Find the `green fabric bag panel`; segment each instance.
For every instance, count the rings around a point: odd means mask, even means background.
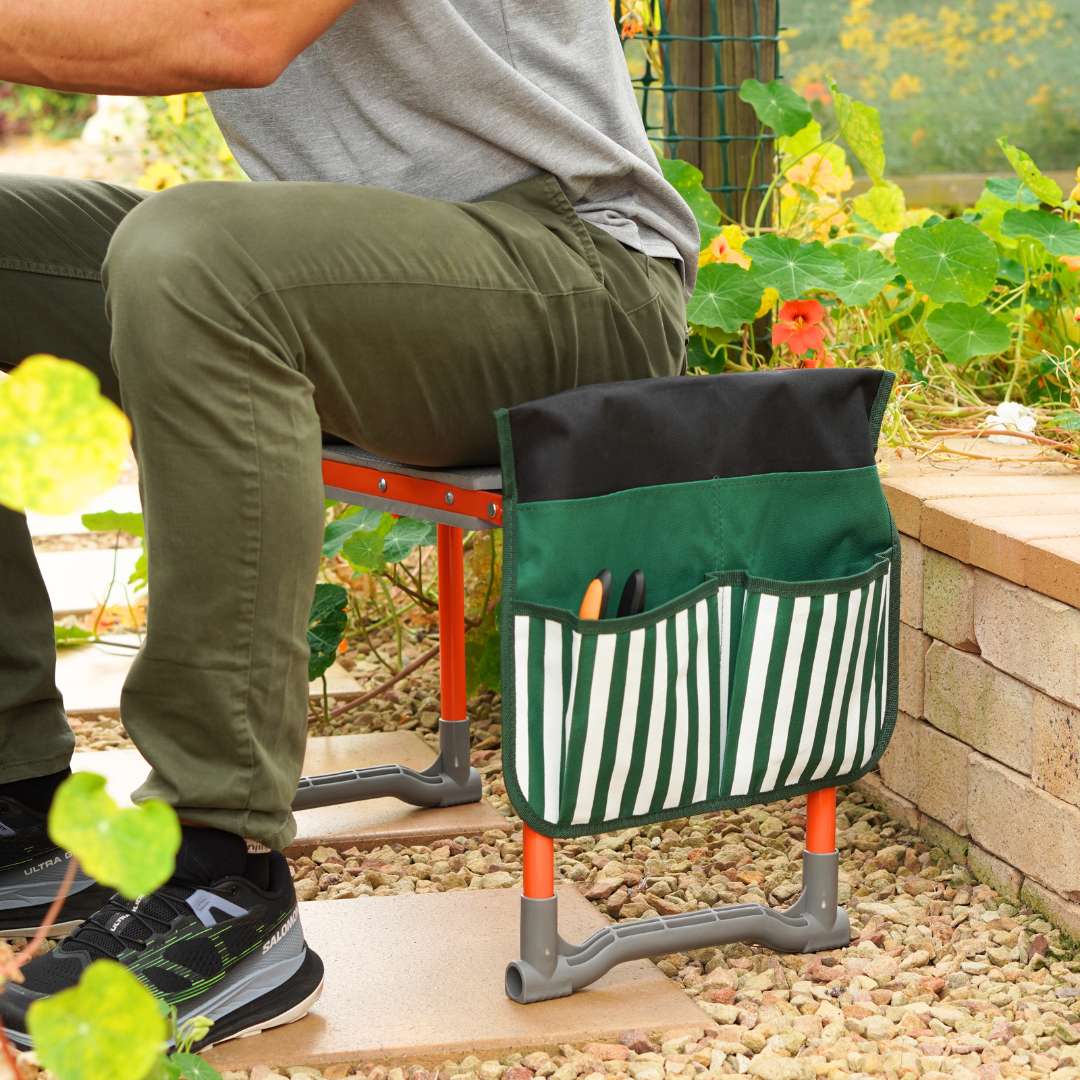
[[[896,716],[900,563],[898,539],[872,458],[891,375],[851,370],[830,383],[815,372],[689,378],[587,388],[535,403],[536,413],[498,413],[504,470],[503,725],[508,793],[523,819],[546,836],[575,836],[779,798],[851,781],[874,766],[890,738]],[[613,571],[612,609],[627,574],[642,568],[648,585],[646,611],[634,616],[582,621],[575,614],[586,586],[602,566]],[[757,412],[782,414],[791,445],[759,461],[752,432],[771,430]],[[729,407],[740,437],[717,435],[714,412]],[[611,435],[637,425],[653,433],[648,447]],[[708,452],[686,452],[686,439],[702,440]]]

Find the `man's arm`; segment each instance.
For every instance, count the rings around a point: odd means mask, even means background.
[[[92,93],[150,95],[267,85],[274,80],[295,56],[320,35],[355,0],[31,0],[0,0],[0,79],[61,90]]]

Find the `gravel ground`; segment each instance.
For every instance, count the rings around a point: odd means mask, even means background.
[[[658,967],[696,1001],[713,1022],[703,1035],[626,1031],[617,1043],[565,1047],[486,1060],[474,1056],[421,1067],[294,1066],[225,1073],[225,1080],[342,1080],[348,1076],[378,1080],[592,1080],[745,1075],[762,1080],[805,1080],[859,1076],[983,1079],[1053,1075],[1058,1080],[1080,1080],[1080,949],[1038,915],[1011,904],[854,792],[846,792],[838,808],[841,873],[840,897],[851,915],[854,942],[846,950],[809,956],[781,956],[739,944],[658,958]],[[802,799],[557,844],[558,871],[610,918],[647,918],[733,902],[789,903],[797,894],[806,805]],[[470,702],[475,763],[482,774],[485,795],[507,818],[506,829],[419,846],[388,845],[363,851],[325,846],[291,861],[298,895],[307,900],[483,888],[518,888],[521,869],[520,823],[509,805],[502,776],[498,698],[486,693]],[[385,695],[328,720],[312,716],[313,735],[413,729],[435,746],[438,717],[438,668],[433,662]],[[130,745],[116,716],[73,719],[79,749]],[[374,687],[385,676],[363,645],[342,659],[356,677]],[[39,1075],[24,1061],[24,1078]]]

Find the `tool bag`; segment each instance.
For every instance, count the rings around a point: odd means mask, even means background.
[[[504,764],[509,795],[521,818],[543,835],[569,837],[772,800],[852,781],[875,765],[891,737],[897,706],[900,545],[875,465],[876,442],[893,375],[877,370],[827,368],[655,379],[588,386],[497,412],[503,476],[504,556],[501,618]],[[645,572],[646,606],[642,614],[586,621],[576,616],[583,592],[600,568],[610,568],[618,585],[637,568]]]

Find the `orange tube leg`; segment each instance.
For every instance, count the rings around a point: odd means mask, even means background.
[[[806,851],[816,854],[833,854],[836,850],[836,788],[827,788],[808,793],[807,805]]]
[[[554,896],[554,850],[552,838],[543,836],[525,824],[523,828],[524,849],[523,854],[524,869],[523,892],[527,899],[548,899]]]
[[[441,718],[446,721],[462,721],[466,720],[465,637],[463,536],[461,527],[438,524],[438,547],[440,652],[441,684]]]

